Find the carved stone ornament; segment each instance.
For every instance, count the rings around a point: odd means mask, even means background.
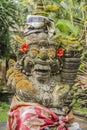
[[[41,16],[40,14],[36,13],[32,15],[28,15],[27,19],[26,28],[24,32],[25,33],[25,37],[26,43],[24,43],[18,48],[17,53],[17,62],[14,63],[14,67],[12,64],[7,72],[7,81],[8,79],[7,85],[11,87],[14,90],[16,99],[20,102],[33,103],[38,103],[48,108],[60,116],[66,116],[69,112],[71,110],[72,104],[73,92],[71,89],[73,84],[76,77],[77,71],[80,64],[80,59],[82,51],[83,50],[76,49],[77,46],[77,49],[79,45],[75,44],[74,45],[70,43],[69,46],[66,42],[61,45],[57,42],[52,41],[54,35],[55,29],[53,21],[49,18],[45,16]],[[55,128],[48,128],[51,130],[56,130],[56,126]],[[74,46],[77,45],[76,47]],[[78,129],[73,129],[76,130]]]

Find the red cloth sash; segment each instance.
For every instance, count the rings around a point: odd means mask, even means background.
[[[49,127],[53,126],[57,126],[57,130],[70,130],[66,127],[66,123],[68,122],[68,117],[64,117],[61,119],[59,119],[59,118],[54,112],[47,108],[36,103],[31,103],[19,102],[14,98],[10,109],[8,113],[8,119],[7,126],[7,130],[42,130],[47,127],[51,128]]]

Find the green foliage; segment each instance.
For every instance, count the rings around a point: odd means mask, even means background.
[[[72,88],[72,89],[74,93],[73,100],[72,99],[73,109],[75,111],[81,114],[84,115],[86,114],[87,115],[87,100],[86,101],[87,97],[86,96],[87,95],[87,89],[85,87],[83,87],[83,83],[81,84],[81,82],[76,83]],[[83,80],[83,78],[82,77],[80,77],[80,80]],[[83,87],[83,88],[82,88]]]
[[[80,112],[82,114],[86,114],[87,116],[87,108],[84,108],[77,104],[75,104],[73,108],[73,110]]]
[[[9,27],[12,26],[13,26],[13,25],[16,20],[16,16],[15,18],[16,12],[16,7],[15,3],[11,0],[1,0],[0,3],[0,51],[2,56],[4,56],[8,54],[9,48],[10,47],[9,40]]]
[[[58,20],[56,25],[60,32],[66,35],[72,35],[76,37],[78,35],[79,31],[79,27],[74,25],[68,20],[67,20],[62,19]]]
[[[24,17],[23,13],[26,14],[25,11],[27,7],[25,8],[24,9],[25,5],[24,5],[20,2],[16,2],[13,0],[1,0],[0,3],[0,58],[7,57],[12,54],[9,53],[13,53],[10,46],[10,31],[14,31],[14,30],[17,26],[18,25],[20,26],[24,24],[25,17]]]
[[[61,0],[59,1],[55,0],[54,2],[51,0],[50,5],[50,6],[47,11],[51,12],[49,14],[49,16],[53,17],[54,20],[56,24],[57,29],[56,27],[57,33],[61,34],[60,33],[64,36],[71,35],[72,35],[79,38],[80,36],[81,31],[83,28],[84,22],[86,21],[87,15],[86,1],[84,0],[85,1],[70,0],[66,1],[68,0]],[[51,8],[55,5],[56,3],[56,7],[54,8]],[[45,3],[47,2],[44,0],[44,4]],[[59,7],[58,9],[56,8]],[[52,3],[52,6],[51,5]],[[54,10],[55,9],[55,12]]]
[[[77,77],[77,83],[75,85],[75,89],[76,87],[75,92],[75,96],[76,102],[79,106],[80,104],[80,107],[84,108],[85,106],[87,109],[87,60],[86,62],[82,62],[82,65],[81,63],[80,67],[78,75],[79,74]]]
[[[7,113],[9,109],[10,105],[8,103],[4,102],[0,102],[0,122],[6,122],[7,120]]]
[[[79,68],[79,74],[83,74],[81,75],[87,74],[87,50],[85,49],[84,49],[81,59],[82,60],[81,64]],[[86,83],[85,82],[85,84],[86,84]]]

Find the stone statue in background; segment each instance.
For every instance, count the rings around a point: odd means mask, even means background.
[[[79,126],[78,124],[74,122],[74,117],[71,111],[72,107],[72,102],[73,92],[71,89],[75,79],[80,62],[81,53],[80,44],[75,42],[73,39],[69,45],[66,40],[62,45],[52,39],[55,33],[55,29],[54,25],[53,20],[52,20],[43,14],[47,15],[43,12],[43,4],[41,0],[39,0],[37,4],[36,12],[32,15],[28,15],[27,20],[25,32],[25,36],[26,42],[20,46],[17,51],[17,62],[16,62],[10,66],[9,70],[7,72],[7,85],[10,86],[14,90],[15,94],[13,98],[11,106],[9,111],[8,116],[7,130],[62,130],[79,130]],[[74,42],[74,45],[71,43]]]

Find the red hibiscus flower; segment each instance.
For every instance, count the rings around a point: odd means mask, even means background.
[[[24,43],[21,45],[21,50],[22,52],[26,52],[28,49],[28,44]]]
[[[59,48],[57,51],[57,56],[62,57],[64,54],[64,49],[63,48]]]

